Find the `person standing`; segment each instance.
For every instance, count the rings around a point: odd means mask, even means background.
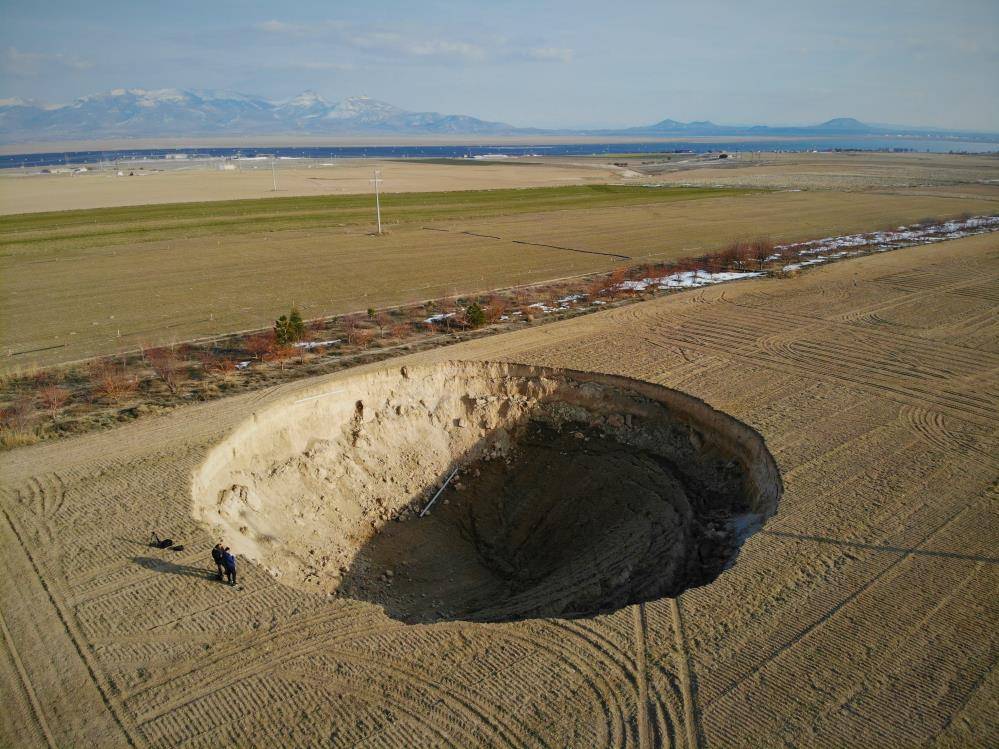
[[[223,580],[225,569],[223,561],[225,550],[220,540],[212,549],[211,553],[213,561],[216,565],[217,571],[217,580]]]
[[[236,585],[236,559],[229,547],[225,547],[223,554],[223,564],[227,580],[230,585]]]

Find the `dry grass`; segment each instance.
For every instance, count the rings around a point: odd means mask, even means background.
[[[24,430],[0,428],[0,449],[7,450],[36,444],[41,438],[32,430]]]

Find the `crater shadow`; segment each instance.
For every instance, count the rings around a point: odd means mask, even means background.
[[[668,457],[627,438],[645,433],[645,425],[630,419],[631,425],[617,430],[580,422],[559,424],[529,420],[512,429],[511,445],[499,455],[490,454],[463,466],[423,517],[416,511],[387,524],[358,550],[338,589],[338,594],[378,604],[393,618],[410,624],[454,620],[499,622],[541,617],[583,617],[662,597],[712,582],[733,561],[746,534],[761,523],[743,489],[744,477],[738,463],[720,456],[701,456],[701,463],[685,470]]]

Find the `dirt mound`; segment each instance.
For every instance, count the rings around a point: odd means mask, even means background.
[[[258,413],[211,454],[194,481],[195,514],[240,553],[260,563],[287,585],[373,601],[397,619],[414,622],[453,618],[489,621],[588,614],[660,597],[712,581],[734,558],[745,536],[775,512],[781,489],[778,471],[761,438],[747,426],[680,392],[623,378],[504,364],[451,363],[429,368],[353,377],[330,392],[301,396]],[[420,515],[436,495],[432,510]]]

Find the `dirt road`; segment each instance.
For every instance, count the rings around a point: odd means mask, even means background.
[[[708,586],[597,616],[482,624],[459,621],[406,625],[361,600],[307,593],[278,583],[265,569],[242,560],[240,588],[229,589],[209,577],[211,537],[192,517],[191,478],[213,445],[268,404],[329,393],[356,371],[188,408],[108,432],[12,452],[1,456],[2,620],[0,744],[26,746],[489,746],[986,746],[998,743],[996,657],[999,647],[997,471],[999,467],[999,321],[996,316],[999,237],[989,235],[843,262],[787,280],[759,280],[691,292],[391,362],[393,367],[458,358],[500,360],[625,375],[684,390],[753,427],[763,436],[782,473],[785,491],[776,515],[744,545],[733,567]],[[175,553],[147,547],[150,531],[166,532],[186,547]]]

